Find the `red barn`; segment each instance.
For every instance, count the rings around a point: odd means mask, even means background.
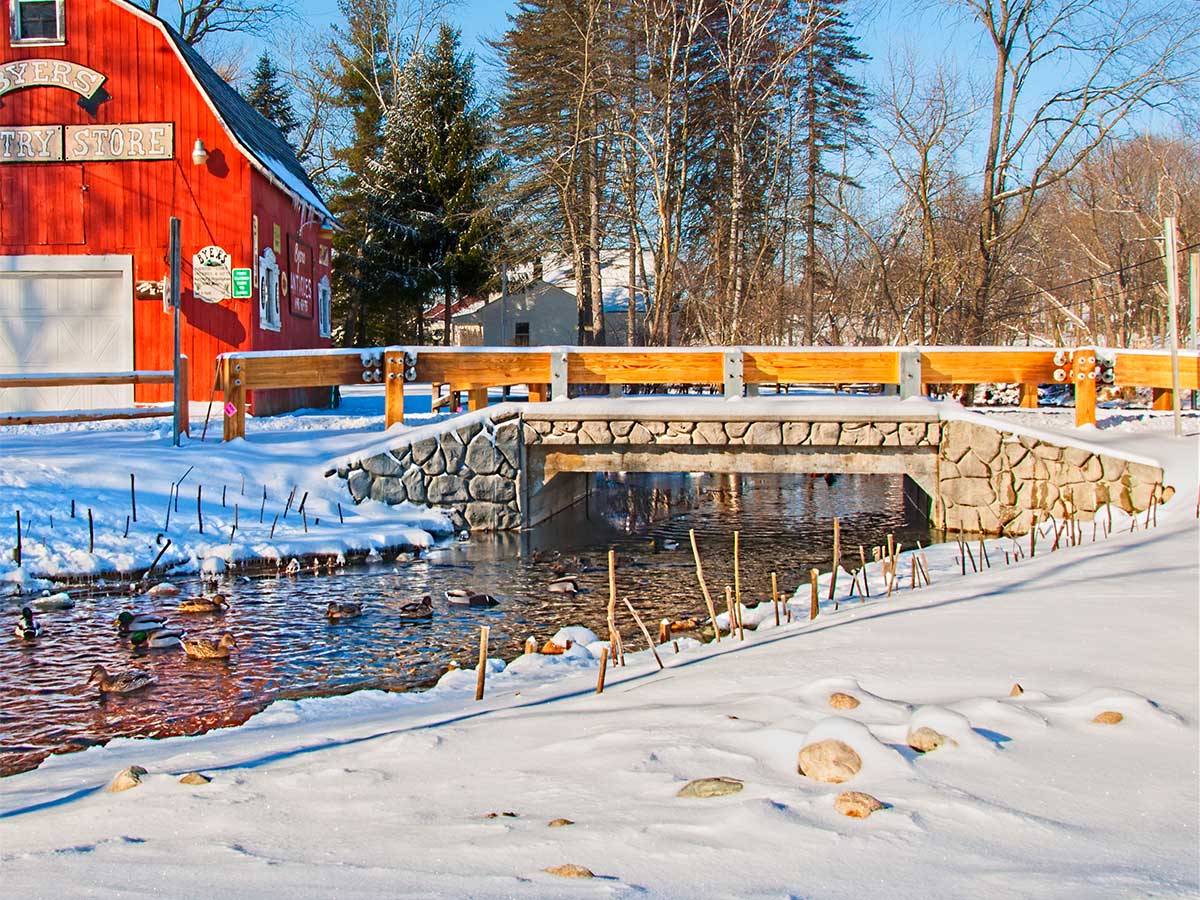
[[[190,358],[190,397],[209,400],[216,354],[227,351],[324,347],[330,344],[330,214],[286,140],[165,23],[125,0],[10,0],[0,5],[0,159],[0,373],[171,369],[174,319],[163,303],[170,217],[182,220],[182,349]],[[130,387],[15,389],[0,393],[0,410],[103,407],[169,399],[169,386],[138,386],[135,398]],[[328,390],[265,392],[254,400],[259,414],[328,401]]]

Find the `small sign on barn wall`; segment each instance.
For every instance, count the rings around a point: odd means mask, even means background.
[[[233,296],[233,289],[230,259],[228,253],[219,247],[210,245],[201,249],[193,257],[193,292],[197,298],[210,303],[218,303]]]
[[[249,299],[252,295],[252,284],[253,276],[251,268],[232,268],[232,297],[235,299]]]
[[[289,307],[293,315],[306,318],[313,318],[313,256],[311,246],[288,234],[290,273],[289,277],[290,285]]]

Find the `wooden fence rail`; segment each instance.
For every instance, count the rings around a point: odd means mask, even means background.
[[[403,421],[404,384],[414,382],[448,386],[453,409],[461,392],[466,391],[470,410],[487,406],[487,388],[528,384],[531,402],[567,396],[569,384],[723,385],[726,397],[743,396],[747,385],[777,383],[818,385],[864,383],[891,386],[901,397],[918,396],[931,384],[967,385],[992,381],[1021,385],[1021,406],[1036,407],[1038,384],[1072,383],[1076,390],[1076,425],[1094,424],[1097,382],[1113,386],[1153,388],[1156,408],[1171,408],[1171,364],[1167,351],[1115,350],[1088,348],[985,348],[909,347],[824,348],[754,347],[641,348],[533,347],[390,347],[343,350],[232,353],[221,357],[219,384],[226,401],[225,440],[244,436],[248,393],[255,390],[381,383],[385,385],[386,426]],[[1180,351],[1181,390],[1200,390],[1200,355],[1195,351]]]
[[[113,420],[126,420],[174,416],[178,409],[181,433],[189,433],[187,386],[188,382],[188,357],[180,356],[182,391],[174,397],[171,406],[163,406],[28,412],[0,413],[0,426],[28,425]],[[144,370],[139,371],[112,373],[54,373],[32,374],[0,374],[0,389],[157,384],[174,384],[174,373],[170,370]]]

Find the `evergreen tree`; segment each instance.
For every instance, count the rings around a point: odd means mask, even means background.
[[[867,60],[868,56],[857,49],[857,39],[849,30],[842,7],[846,0],[810,0],[805,7],[809,40],[800,61],[801,112],[797,135],[799,144],[805,284],[807,303],[807,343],[813,343],[817,333],[816,291],[823,278],[818,262],[817,231],[830,227],[818,212],[822,185],[840,182],[852,185],[850,179],[827,166],[828,155],[842,152],[863,135],[867,124],[866,112],[867,92],[847,71],[853,64]]]
[[[258,60],[252,75],[252,80],[245,94],[246,100],[265,117],[276,125],[285,138],[289,138],[291,132],[300,126],[292,107],[290,89],[281,79],[279,71],[268,54],[264,49]]]

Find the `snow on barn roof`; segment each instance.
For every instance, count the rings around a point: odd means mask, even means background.
[[[238,91],[225,81],[181,35],[165,21],[125,0],[115,0],[118,5],[156,24],[168,38],[222,125],[242,151],[271,181],[301,202],[313,208],[323,219],[332,224],[337,220],[327,207],[296,156],[295,151],[275,125],[258,112]]]

